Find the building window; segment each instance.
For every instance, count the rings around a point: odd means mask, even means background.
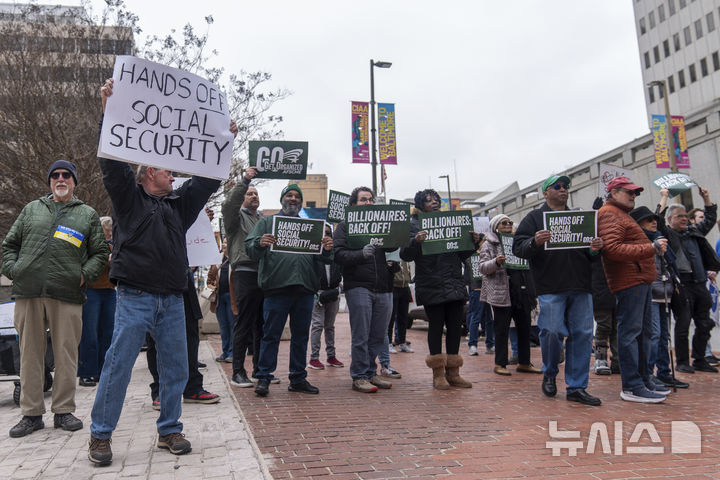
[[[707,62],[705,57],[700,60],[701,72],[702,76],[705,77],[709,74]]]
[[[680,88],[684,88],[686,84],[685,80],[684,71],[685,70],[680,70],[678,73],[678,79]]]
[[[662,44],[663,46],[664,57],[666,58],[670,56],[670,49],[668,40],[664,40]]]
[[[673,41],[675,53],[681,49],[681,44],[679,34],[678,35],[677,33],[673,35]]]
[[[667,84],[670,95],[671,94],[675,92],[674,78],[675,77],[671,76],[667,78]]]
[[[679,0],[679,5],[681,10],[687,6],[687,1],[685,0]]]
[[[683,30],[685,45],[686,46],[690,45],[692,42],[690,27],[685,27]]]
[[[653,11],[650,11],[648,15],[648,20],[650,29],[653,29],[655,26],[655,16]]]
[[[714,71],[716,71],[720,70],[720,57],[718,51],[715,51],[712,55],[712,59]]]
[[[653,54],[655,63],[657,63],[660,61],[660,57],[659,50],[658,46],[654,46],[656,47],[653,47]]]
[[[664,5],[661,4],[658,8],[658,19],[661,24],[664,20],[665,22],[665,14]]]
[[[676,12],[674,0],[668,0],[668,9],[670,16],[674,15]]]
[[[697,81],[696,69],[694,64],[693,64],[689,66],[689,72],[691,84]]]
[[[649,99],[649,103],[651,103],[651,104],[655,102],[654,89],[654,87],[652,86],[648,88]]]
[[[700,20],[695,21],[696,38],[698,39],[702,38],[703,34],[702,24],[701,20]]]
[[[644,55],[645,68],[648,69],[651,67],[651,62],[649,54],[649,52],[645,52]]]
[[[646,33],[646,29],[645,20],[646,19],[642,18],[639,20],[639,24],[641,35]]]
[[[710,32],[714,31],[715,27],[714,21],[714,17],[713,12],[711,12],[706,15],[706,17],[707,31]]]
[[[314,201],[307,201],[306,203],[306,207],[311,208],[316,208],[316,202]]]

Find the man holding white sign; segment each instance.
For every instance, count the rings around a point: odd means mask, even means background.
[[[602,238],[592,238],[590,247],[549,250],[544,247],[553,234],[544,225],[544,213],[569,210],[567,205],[570,178],[563,175],[551,175],[542,183],[542,191],[546,201],[541,207],[530,212],[521,222],[516,231],[513,244],[513,253],[518,257],[528,259],[535,283],[540,311],[538,321],[543,362],[543,374],[542,391],[546,396],[553,397],[557,394],[556,379],[562,348],[562,339],[566,339],[566,363],[565,367],[566,399],[588,405],[600,405],[602,400],[587,393],[588,377],[588,366],[592,348],[593,319],[592,314],[591,261],[599,261],[599,252],[603,245]]]
[[[157,421],[158,437],[157,446],[177,455],[191,452],[191,445],[182,433],[183,426],[180,421],[182,397],[188,378],[188,367],[183,292],[187,287],[187,254],[186,233],[210,197],[219,187],[220,181],[195,176],[173,191],[174,176],[170,170],[153,167],[145,167],[141,185],[137,183],[131,167],[124,161],[99,158],[104,183],[113,205],[115,242],[109,277],[116,284],[118,293],[113,340],[107,353],[92,412],[91,434],[88,456],[90,461],[100,466],[107,466],[112,462],[111,437],[120,416],[132,369],[148,332],[156,341],[160,379],[160,415]],[[104,112],[109,97],[113,94],[113,79],[108,79],[101,89],[102,108]],[[235,135],[238,129],[231,121],[230,130]]]
[[[273,234],[273,225],[283,217],[298,217],[302,204],[302,190],[295,184],[290,184],[283,189],[280,198],[282,209],[276,216],[264,217],[257,222],[245,240],[247,255],[251,260],[259,262],[258,283],[264,294],[263,309],[263,333],[258,360],[256,395],[264,397],[269,393],[269,386],[276,368],[279,343],[283,330],[289,315],[291,336],[289,367],[289,391],[310,394],[319,394],[319,389],[307,382],[306,357],[308,340],[315,294],[320,288],[320,281],[317,272],[317,263],[327,264],[332,262],[333,240],[329,237],[322,237],[319,251],[312,255],[301,251],[277,251],[273,248],[283,242]],[[298,237],[289,244],[306,241]]]

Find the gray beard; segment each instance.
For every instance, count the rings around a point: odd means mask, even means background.
[[[299,205],[293,206],[288,203],[288,202],[283,201],[282,203],[281,201],[282,207],[282,211],[283,215],[288,216],[298,216],[301,206]]]

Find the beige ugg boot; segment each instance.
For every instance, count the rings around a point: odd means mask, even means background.
[[[472,384],[461,377],[459,373],[460,368],[463,364],[463,358],[459,355],[452,355],[448,354],[446,362],[446,378],[449,384],[452,386],[464,388],[471,388]]]
[[[450,388],[445,376],[446,358],[446,354],[436,354],[426,356],[426,365],[433,370],[433,385],[435,389],[446,390]]]

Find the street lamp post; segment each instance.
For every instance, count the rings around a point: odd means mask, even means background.
[[[669,163],[671,172],[678,173],[677,160],[675,153],[675,148],[672,124],[672,119],[670,111],[668,93],[666,86],[665,80],[655,80],[648,83],[648,86],[653,87],[657,86],[664,100],[664,104],[666,123],[666,140],[669,157]],[[688,209],[693,209],[692,193],[688,190],[680,195],[681,201]]]
[[[452,201],[450,184],[449,175],[442,175],[437,178],[444,178],[447,180],[448,198],[448,211],[452,211]]]
[[[371,151],[372,179],[372,186],[373,194],[377,196],[377,163],[376,140],[376,124],[375,109],[374,86],[374,67],[383,68],[390,68],[392,64],[391,62],[378,61],[376,62],[372,59],[370,59],[370,92],[371,96],[370,105],[371,109],[370,113],[371,125]]]

